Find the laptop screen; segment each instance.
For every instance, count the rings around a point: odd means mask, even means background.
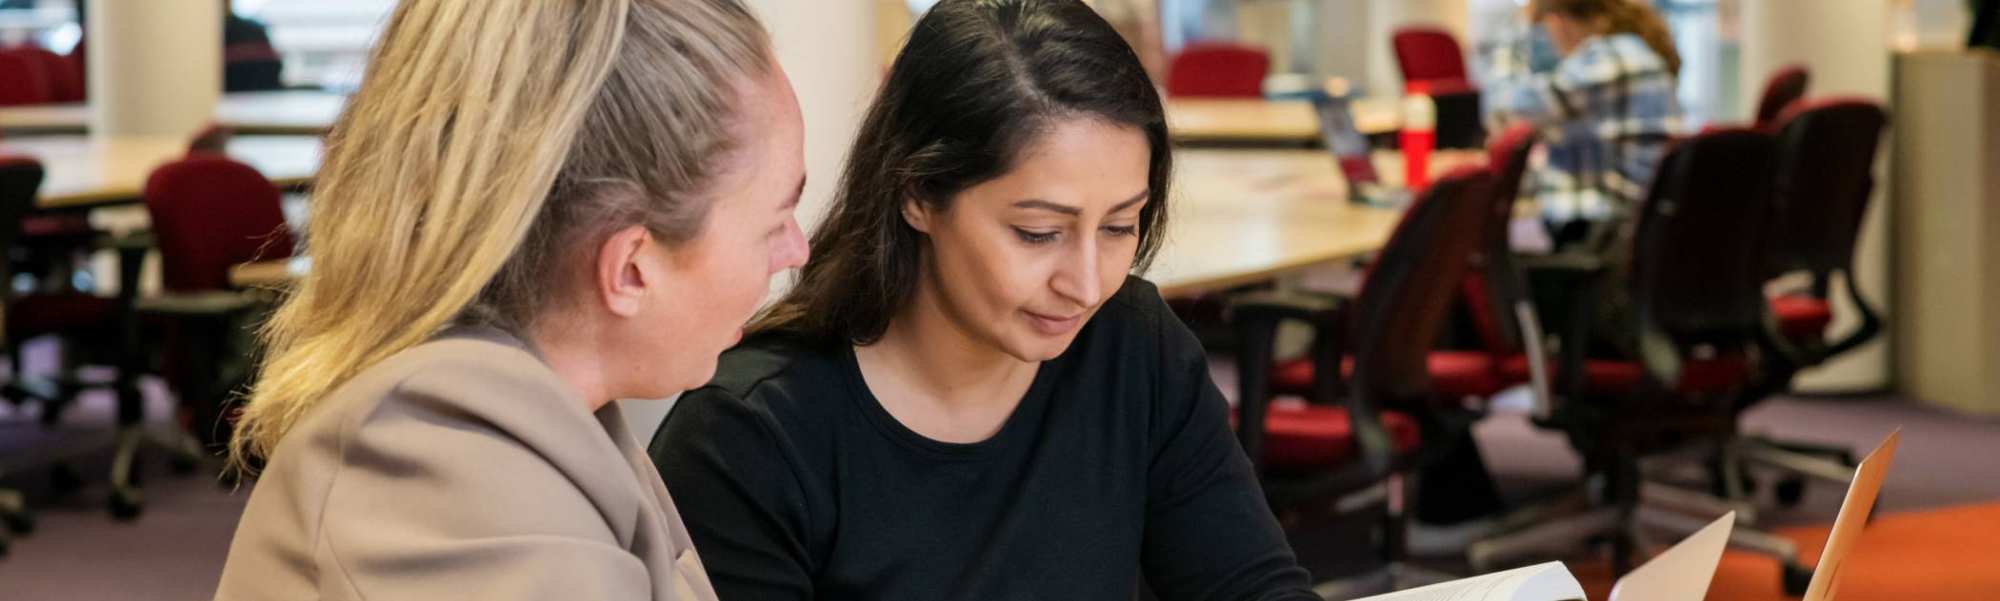
[[[1349,97],[1326,94],[1316,94],[1313,99],[1323,142],[1335,158],[1348,184],[1348,191],[1351,199],[1358,199],[1365,194],[1364,190],[1379,187],[1380,179],[1371,162],[1368,143],[1355,123]]]

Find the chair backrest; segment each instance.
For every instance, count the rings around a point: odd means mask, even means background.
[[[47,86],[51,102],[64,103],[82,102],[84,98],[83,74],[76,68],[75,63],[68,58],[43,48],[32,46],[25,46],[14,50],[14,53],[33,61],[39,66]]]
[[[1349,349],[1354,355],[1354,370],[1350,385],[1352,392],[1383,401],[1427,398],[1430,389],[1428,357],[1473,253],[1480,248],[1481,236],[1467,234],[1481,231],[1491,204],[1495,174],[1487,167],[1464,167],[1437,180],[1412,203],[1373,264],[1353,309]]]
[[[40,162],[31,157],[0,155],[0,283],[11,281],[11,261],[4,260],[19,238],[23,218],[33,209],[45,172]],[[0,285],[0,298],[11,297],[12,285]]]
[[[1680,142],[1669,150],[1640,209],[1632,239],[1629,289],[1638,322],[1641,352],[1668,347],[1684,350],[1702,344],[1736,346],[1756,339],[1765,310],[1760,263],[1771,213],[1771,176],[1776,154],[1774,137],[1758,130],[1739,128],[1708,131]]]
[[[12,106],[50,103],[55,99],[49,85],[49,78],[44,72],[45,68],[40,62],[18,49],[0,50],[0,106]]]
[[[1259,48],[1231,43],[1194,43],[1185,47],[1171,59],[1166,85],[1169,96],[1184,97],[1261,97],[1263,81],[1269,68],[1270,59],[1267,52]]]
[[[1515,204],[1519,197],[1522,182],[1536,138],[1534,126],[1517,122],[1487,146],[1488,164],[1494,173],[1494,185],[1485,221],[1481,227],[1482,239],[1477,251],[1479,269],[1467,273],[1461,291],[1485,348],[1496,354],[1511,354],[1521,351],[1520,331],[1513,315],[1514,303],[1526,297],[1526,291],[1512,253],[1509,231]]]
[[[1776,176],[1771,251],[1773,275],[1802,268],[1821,276],[1850,268],[1856,240],[1874,187],[1873,170],[1888,116],[1882,106],[1866,99],[1835,99],[1795,105],[1778,119]]]
[[[40,186],[45,176],[44,166],[33,157],[10,155],[0,155],[0,253],[12,247],[20,232],[19,221],[33,210]]]
[[[1451,33],[1441,29],[1418,26],[1398,29],[1393,35],[1392,44],[1404,82],[1447,82],[1439,85],[1462,85],[1468,80],[1462,48]]]
[[[283,218],[280,191],[254,168],[221,155],[200,153],[163,165],[150,176],[143,192],[162,257],[163,288],[177,293],[227,289],[230,266],[251,261],[284,258],[293,254],[293,240]]]
[[[1761,128],[1767,128],[1776,125],[1781,114],[1790,106],[1804,98],[1810,82],[1810,72],[1804,65],[1791,65],[1775,71],[1767,81],[1757,108],[1754,125]]]

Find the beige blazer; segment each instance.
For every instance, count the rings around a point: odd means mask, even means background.
[[[458,328],[373,366],[334,391],[277,446],[254,490],[233,540],[217,594],[217,600],[316,599],[425,600],[466,599],[715,600],[715,594],[671,499],[650,461],[629,432],[615,402],[594,414],[522,341],[494,328]]]

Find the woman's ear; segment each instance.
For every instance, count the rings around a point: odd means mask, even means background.
[[[909,226],[922,233],[929,234],[933,213],[931,207],[926,203],[911,195],[906,195],[901,207],[902,218]]]
[[[607,310],[622,317],[629,317],[637,314],[644,306],[644,297],[649,286],[655,287],[664,285],[665,274],[661,272],[663,265],[646,252],[653,243],[652,235],[644,226],[635,224],[612,232],[599,247],[593,269],[596,295]]]

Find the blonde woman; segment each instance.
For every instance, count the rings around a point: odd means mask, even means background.
[[[217,596],[221,599],[714,599],[714,593],[666,489],[628,431],[613,399],[663,397],[704,383],[766,291],[768,275],[803,262],[806,250],[792,213],[803,181],[801,127],[794,93],[772,57],[765,31],[737,0],[402,0],[381,37],[361,89],[333,131],[313,204],[308,249],[316,264],[264,331],[270,354],[239,421],[233,456],[239,465],[265,464],[233,543]]]

